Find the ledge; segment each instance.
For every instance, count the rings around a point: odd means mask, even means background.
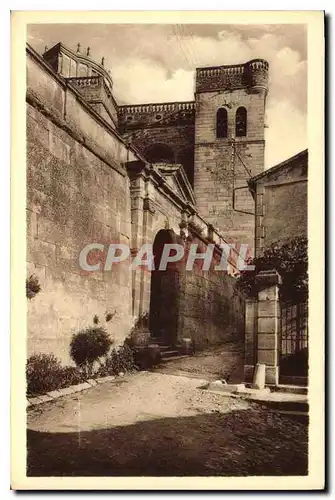
[[[44,403],[49,402],[64,396],[69,395],[89,389],[99,384],[114,381],[116,378],[116,376],[107,376],[94,379],[89,379],[85,382],[60,389],[48,392],[46,394],[33,397],[27,397],[27,407],[34,406]]]

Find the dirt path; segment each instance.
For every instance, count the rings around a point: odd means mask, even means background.
[[[307,469],[307,430],[304,424],[262,410],[241,400],[228,398],[199,389],[202,384],[202,380],[157,373],[142,372],[116,381],[100,385],[81,393],[65,397],[28,410],[28,475],[122,476],[137,475],[179,476],[184,475],[255,475],[305,474]]]
[[[187,374],[199,376],[208,380],[224,379],[230,383],[240,383],[244,378],[244,343],[231,342],[218,347],[209,348],[190,357],[168,361],[169,363],[159,366],[158,371],[166,373],[177,374]]]

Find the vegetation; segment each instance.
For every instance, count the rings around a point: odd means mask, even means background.
[[[98,376],[118,375],[120,372],[124,373],[133,371],[137,369],[137,366],[135,360],[135,353],[133,349],[126,343],[116,349],[114,348],[108,355],[103,363],[100,367],[97,373]]]
[[[101,360],[102,356],[106,356],[112,344],[112,341],[109,336],[107,331],[101,327],[90,327],[73,335],[70,346],[70,356],[76,364],[88,377],[92,376],[94,363]]]
[[[26,368],[27,390],[28,395],[33,395],[44,394],[47,392],[77,384],[85,380],[84,379],[82,374],[76,367],[62,367],[60,360],[52,354],[34,354],[28,358]]]
[[[129,372],[140,369],[149,369],[160,361],[160,354],[159,349],[151,349],[146,346],[139,348],[135,346],[130,336],[125,340],[124,344],[111,350],[112,342],[106,330],[99,325],[99,319],[96,314],[93,319],[94,326],[84,329],[73,335],[70,345],[70,356],[77,366],[62,366],[61,361],[52,354],[34,354],[28,359],[26,367],[27,385],[27,394],[30,396],[42,394],[83,382],[92,377],[100,377]],[[134,328],[142,328],[148,323],[148,314],[144,313],[137,321]],[[116,314],[107,312],[105,316],[106,322],[110,321]],[[96,361],[99,366],[94,370]]]
[[[308,296],[308,242],[306,237],[298,237],[284,243],[276,242],[266,249],[262,255],[254,259],[252,259],[247,263],[255,265],[255,271],[242,271],[240,276],[237,281],[237,288],[249,297],[257,297],[258,290],[255,278],[260,271],[275,269],[280,275],[282,279],[282,283],[280,286],[280,296],[283,301],[291,303],[298,303],[307,300]]]
[[[41,288],[39,281],[37,277],[33,275],[31,275],[26,281],[26,296],[29,300],[33,298],[40,292]]]

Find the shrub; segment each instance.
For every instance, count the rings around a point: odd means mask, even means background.
[[[26,368],[27,390],[28,395],[41,394],[57,389],[61,387],[63,378],[61,362],[52,354],[34,354],[28,358]]]
[[[78,367],[88,376],[92,376],[94,362],[99,361],[104,356],[106,356],[112,344],[112,341],[109,336],[107,331],[101,327],[92,327],[81,331],[73,335],[70,346],[70,355]]]
[[[26,281],[26,296],[29,300],[33,298],[40,292],[41,288],[39,281],[37,277],[33,275],[31,275]]]
[[[62,381],[61,386],[62,388],[67,387],[74,385],[80,384],[86,380],[86,378],[82,372],[76,367],[71,366],[67,366],[62,368]]]
[[[144,346],[146,347],[140,347],[135,350],[135,360],[136,364],[140,370],[144,370],[149,369],[159,364],[161,360],[161,355],[159,347],[155,348]]]
[[[113,313],[107,312],[105,318],[106,322],[110,322],[112,320],[116,313],[116,309]]]
[[[114,348],[106,358],[104,363],[101,366],[98,371],[98,376],[116,375],[121,372],[129,372],[133,371],[137,369],[134,352],[132,348],[125,342],[124,344],[117,349]]]
[[[58,359],[52,354],[34,354],[28,358],[26,368],[27,390],[27,394],[31,396],[32,395],[44,394],[47,392],[78,384],[84,381],[85,377],[83,374],[78,368],[69,366],[63,367]]]
[[[96,314],[93,318],[93,322],[95,325],[99,324],[99,318]]]
[[[250,261],[249,264],[255,264],[255,271],[242,271],[236,283],[238,289],[250,297],[256,297],[258,290],[255,278],[260,271],[274,269],[278,271],[282,278],[282,284],[280,287],[280,295],[282,300],[287,302],[298,303],[306,300],[308,296],[308,240],[304,237],[297,237],[283,243],[279,242],[275,242],[265,249],[262,255]]]

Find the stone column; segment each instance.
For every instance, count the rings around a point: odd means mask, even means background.
[[[245,351],[244,374],[244,382],[252,382],[254,370],[256,362],[257,342],[257,299],[247,299],[245,305]]]
[[[266,364],[265,383],[278,385],[279,373],[280,337],[281,325],[281,317],[279,297],[279,286],[281,282],[281,276],[274,270],[260,272],[256,277],[256,282],[258,286],[257,321],[257,340],[256,363]]]

